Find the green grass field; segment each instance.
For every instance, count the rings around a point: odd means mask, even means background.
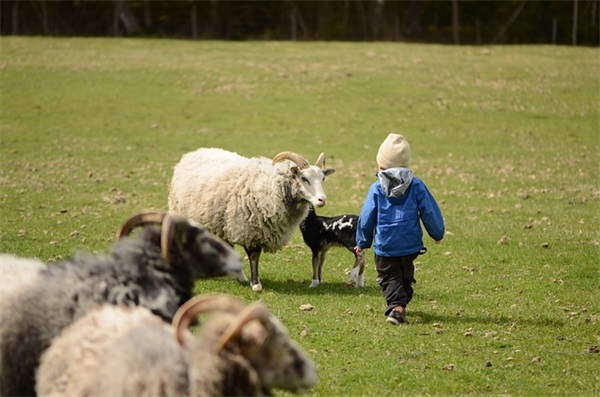
[[[408,308],[409,325],[396,327],[386,324],[370,249],[367,254],[366,287],[358,290],[344,285],[354,257],[343,249],[332,250],[324,267],[325,284],[310,290],[310,252],[297,232],[281,252],[261,256],[262,294],[229,279],[198,282],[197,293],[227,292],[249,302],[262,298],[318,365],[320,381],[311,396],[478,396],[592,396],[600,394],[600,57],[597,49],[547,46],[464,47],[377,43],[204,42],[157,40],[21,38],[4,36],[0,40],[0,159],[0,250],[53,262],[82,251],[105,252],[115,239],[115,232],[127,216],[146,208],[167,209],[167,190],[173,167],[184,153],[200,147],[221,147],[248,156],[272,157],[284,149],[301,153],[313,163],[322,150],[335,172],[325,183],[329,203],[319,214],[358,213],[376,171],[375,154],[380,143],[391,130],[406,135],[412,146],[412,171],[424,180],[441,205],[448,233],[440,246],[426,238],[429,253],[418,258],[415,296]],[[314,305],[313,311],[298,310],[305,302]]]

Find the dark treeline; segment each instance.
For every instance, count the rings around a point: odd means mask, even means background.
[[[230,40],[313,40],[429,42],[455,44],[561,44],[599,46],[600,0],[529,1],[525,0],[505,1],[465,1],[456,0],[434,1],[348,0],[326,1],[231,1],[219,0],[197,1],[160,1],[156,0],[134,1],[119,0],[109,1],[80,0],[66,1],[47,1],[1,0],[1,35],[106,36],[128,36]]]

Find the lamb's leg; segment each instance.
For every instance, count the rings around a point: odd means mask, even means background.
[[[312,261],[312,267],[313,271],[312,280],[310,285],[309,288],[313,288],[318,286],[320,283],[320,252],[315,250],[314,252],[313,250]]]
[[[251,285],[253,291],[257,291],[258,292],[262,291],[262,286],[259,279],[259,274],[258,270],[259,258],[261,254],[261,247],[244,247],[248,257],[250,263],[251,271],[250,285]]]
[[[323,282],[322,275],[322,270],[324,262],[326,257],[327,251],[327,249],[324,249],[321,253],[319,261],[318,272],[318,279],[320,284],[324,283]]]
[[[364,253],[362,251],[358,253],[354,253],[355,257],[355,261],[351,274],[350,272],[349,284],[355,284],[356,289],[364,286],[364,270],[365,266],[364,257]]]

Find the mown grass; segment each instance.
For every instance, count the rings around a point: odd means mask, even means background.
[[[261,257],[261,279],[265,289],[260,295],[232,280],[199,281],[196,292],[229,292],[249,302],[261,297],[318,364],[320,382],[312,396],[413,395],[599,395],[600,297],[599,245],[600,65],[597,49],[542,46],[459,47],[381,43],[198,42],[158,40],[20,38],[0,38],[1,115],[0,250],[53,262],[81,250],[106,252],[121,222],[132,213],[146,208],[167,209],[167,189],[173,167],[184,152],[203,146],[217,146],[246,155],[271,157],[283,150],[294,150],[314,161],[322,150],[336,171],[326,182],[329,204],[319,212],[326,215],[358,211],[375,172],[374,156],[381,140],[391,131],[405,134],[412,144],[412,167],[441,203],[448,232],[441,246],[425,240],[430,252],[418,259],[416,295],[409,307],[410,326],[394,327],[384,323],[383,304],[369,253],[365,288],[358,290],[343,285],[353,259],[348,251],[332,250],[324,268],[325,285],[309,290],[310,254],[297,232],[283,251]],[[305,302],[314,305],[312,312],[298,310]]]

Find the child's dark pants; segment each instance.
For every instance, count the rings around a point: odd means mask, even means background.
[[[387,317],[396,306],[406,307],[412,298],[413,294],[412,282],[414,278],[414,266],[413,262],[419,253],[409,255],[398,257],[384,257],[375,255],[375,263],[378,276],[377,281],[382,290],[382,294],[387,303],[387,307],[385,311]]]

